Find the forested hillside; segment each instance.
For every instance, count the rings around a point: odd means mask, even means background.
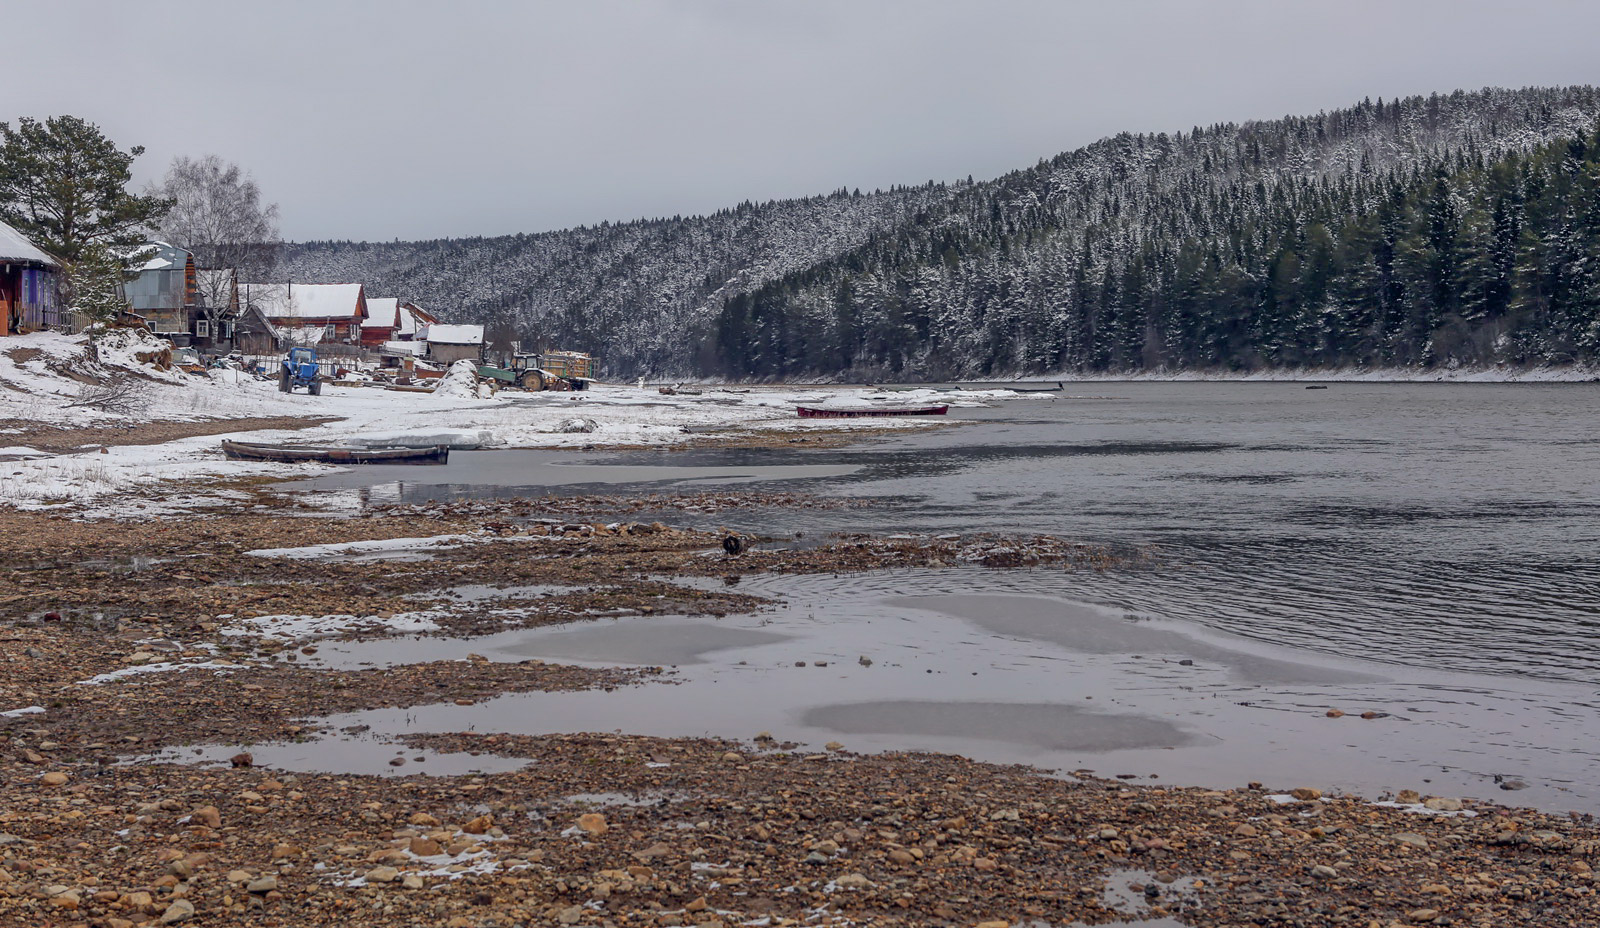
[[[511,323],[528,344],[540,338],[599,355],[609,377],[648,374],[683,375],[697,365],[714,365],[714,345],[687,334],[706,331],[728,295],[742,292],[852,249],[879,232],[910,222],[920,210],[949,196],[946,185],[927,185],[866,194],[841,190],[826,196],[759,204],[747,202],[709,216],[635,221],[527,235],[393,243],[316,242],[284,246],[284,272],[299,282],[365,282],[368,295],[409,298],[455,322]]]
[[[1478,92],[1371,102],[1311,117],[1207,127],[1169,135],[1119,135],[995,180],[741,207],[710,217],[656,221],[509,238],[389,245],[312,244],[288,250],[296,279],[360,279],[376,295],[412,295],[462,319],[489,319],[512,310],[519,326],[602,354],[610,375],[697,373],[728,376],[982,377],[1034,372],[1345,365],[1410,366],[1499,361],[1532,364],[1593,360],[1600,351],[1600,93],[1592,88]]]

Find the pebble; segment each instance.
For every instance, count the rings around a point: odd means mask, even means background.
[[[70,781],[70,776],[66,773],[58,771],[53,771],[45,774],[39,779],[43,785],[53,787],[65,785]]]
[[[278,882],[276,877],[270,874],[249,882],[246,888],[248,893],[257,894],[263,894],[274,891],[278,889]]]
[[[161,924],[170,924],[186,920],[193,917],[196,913],[195,905],[185,899],[178,899],[170,903],[160,918]]]
[[[1407,832],[1398,833],[1393,836],[1394,840],[1399,843],[1415,847],[1422,850],[1429,850],[1429,843],[1426,838],[1418,834]]]
[[[365,875],[365,880],[369,883],[387,883],[394,882],[399,876],[399,871],[394,867],[385,865],[371,869]]]
[[[1338,877],[1338,871],[1331,866],[1323,865],[1317,865],[1311,868],[1311,874],[1315,877],[1322,879],[1331,879]]]

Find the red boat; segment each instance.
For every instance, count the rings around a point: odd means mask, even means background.
[[[916,407],[835,407],[829,408],[797,407],[800,418],[844,418],[945,415],[949,409],[948,404]]]

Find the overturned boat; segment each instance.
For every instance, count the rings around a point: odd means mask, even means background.
[[[450,446],[442,444],[421,448],[390,447],[374,448],[350,448],[304,445],[277,445],[223,440],[222,447],[223,454],[230,459],[287,463],[311,462],[341,464],[446,464]]]
[[[797,407],[800,418],[847,418],[924,416],[945,415],[950,407],[942,404],[937,405],[906,407]]]

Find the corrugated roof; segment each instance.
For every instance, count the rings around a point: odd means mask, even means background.
[[[354,317],[359,311],[362,292],[362,284],[276,284],[240,283],[240,299],[256,306],[268,317],[274,319],[338,319]]]
[[[450,325],[430,324],[424,328],[419,337],[423,340],[434,343],[465,345],[477,345],[483,343],[484,326],[478,325]]]
[[[398,326],[400,313],[399,308],[399,300],[395,298],[369,298],[367,302],[368,316],[362,323],[363,328],[392,328]]]
[[[39,249],[15,229],[4,222],[0,222],[0,261],[19,262],[35,262],[58,268],[58,262]]]

